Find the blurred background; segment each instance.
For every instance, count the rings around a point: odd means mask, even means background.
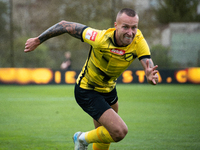
[[[105,29],[113,27],[117,12],[122,8],[126,7],[133,8],[138,13],[140,18],[139,27],[150,46],[154,63],[159,65],[159,68],[164,68],[173,69],[175,68],[200,67],[200,0],[127,0],[47,0],[0,0],[0,68],[8,68],[12,67],[21,68],[33,68],[37,67],[56,69],[60,69],[60,65],[65,59],[65,51],[71,52],[71,70],[80,70],[82,67],[87,57],[89,49],[89,45],[67,35],[62,35],[58,37],[50,39],[38,47],[36,51],[29,53],[23,53],[25,43],[28,38],[35,37],[39,35],[48,28],[62,20],[78,22],[97,29]],[[139,61],[135,61],[130,67],[130,69],[138,69],[142,67],[139,63]]]

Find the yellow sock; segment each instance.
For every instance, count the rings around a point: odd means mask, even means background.
[[[114,141],[105,127],[101,126],[91,131],[85,133],[85,139],[87,142],[88,143],[109,143],[114,142]]]
[[[110,143],[93,143],[93,150],[109,150]]]

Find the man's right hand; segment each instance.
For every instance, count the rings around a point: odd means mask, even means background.
[[[30,52],[34,50],[40,45],[40,41],[38,37],[34,38],[31,38],[26,41],[25,46],[24,52]]]

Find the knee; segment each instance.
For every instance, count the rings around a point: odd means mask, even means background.
[[[125,127],[121,127],[115,130],[113,135],[113,139],[115,142],[119,142],[120,141],[125,137],[128,132],[128,129],[126,125]]]

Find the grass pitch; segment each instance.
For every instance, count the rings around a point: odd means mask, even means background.
[[[129,131],[126,137],[121,142],[111,144],[110,150],[200,150],[200,85],[175,85],[171,84],[167,85],[161,84],[156,86],[152,86],[147,84],[118,84],[117,87],[119,99],[119,114],[127,124]],[[72,136],[77,131],[87,131],[93,129],[92,119],[77,105],[74,99],[73,89],[74,85],[50,85],[38,86],[40,85],[14,86],[8,85],[6,86],[0,86],[0,150],[73,150]],[[91,144],[88,149],[92,150]]]

